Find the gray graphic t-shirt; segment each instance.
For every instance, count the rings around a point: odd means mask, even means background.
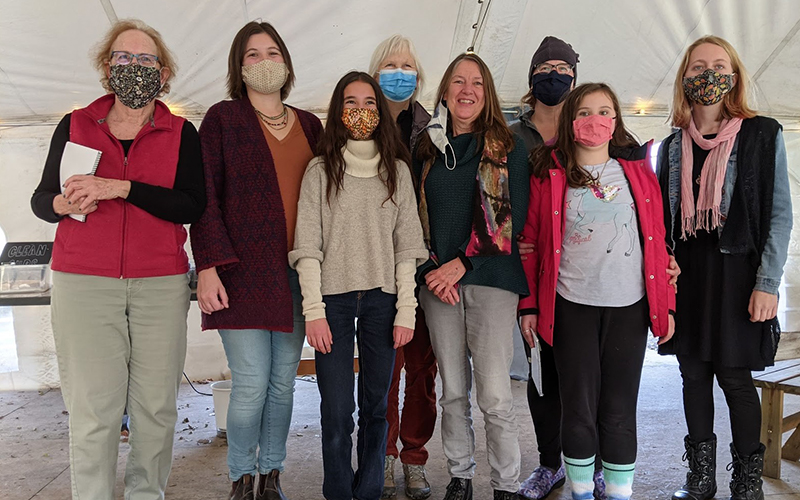
[[[605,307],[622,307],[634,304],[644,296],[643,257],[635,208],[629,184],[618,161],[611,159],[605,164],[584,167],[596,177],[600,174],[599,183],[589,187],[567,188],[564,213],[566,220],[557,290],[559,294],[568,300],[580,304]]]

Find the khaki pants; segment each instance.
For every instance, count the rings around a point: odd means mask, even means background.
[[[126,500],[163,499],[172,459],[174,429],[177,417],[176,400],[186,353],[186,323],[190,293],[186,274],[140,279],[121,279],[53,272],[52,319],[63,397],[69,414],[71,480],[73,500],[113,500],[121,420],[126,405],[130,419],[130,448],[125,476],[125,496]]]

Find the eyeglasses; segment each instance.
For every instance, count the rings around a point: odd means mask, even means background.
[[[562,64],[552,65],[545,63],[543,63],[536,66],[535,69],[534,74],[545,73],[551,73],[554,69],[560,74],[568,74],[573,70],[573,66],[568,64]]]
[[[125,51],[115,51],[111,53],[111,61],[113,65],[127,65],[132,63],[135,58],[139,65],[147,67],[155,67],[159,59],[156,55],[141,53],[143,54],[135,54]]]

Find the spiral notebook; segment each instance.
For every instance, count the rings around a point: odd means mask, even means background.
[[[64,190],[64,184],[68,178],[74,175],[94,175],[98,167],[102,152],[73,142],[67,142],[64,149],[60,165],[60,181],[62,194]],[[85,222],[87,216],[79,214],[70,214],[70,217],[81,222]]]

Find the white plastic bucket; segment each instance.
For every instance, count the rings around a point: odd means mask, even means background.
[[[221,437],[226,437],[226,423],[232,385],[232,381],[228,380],[213,382],[211,386],[213,398],[217,435]]]

